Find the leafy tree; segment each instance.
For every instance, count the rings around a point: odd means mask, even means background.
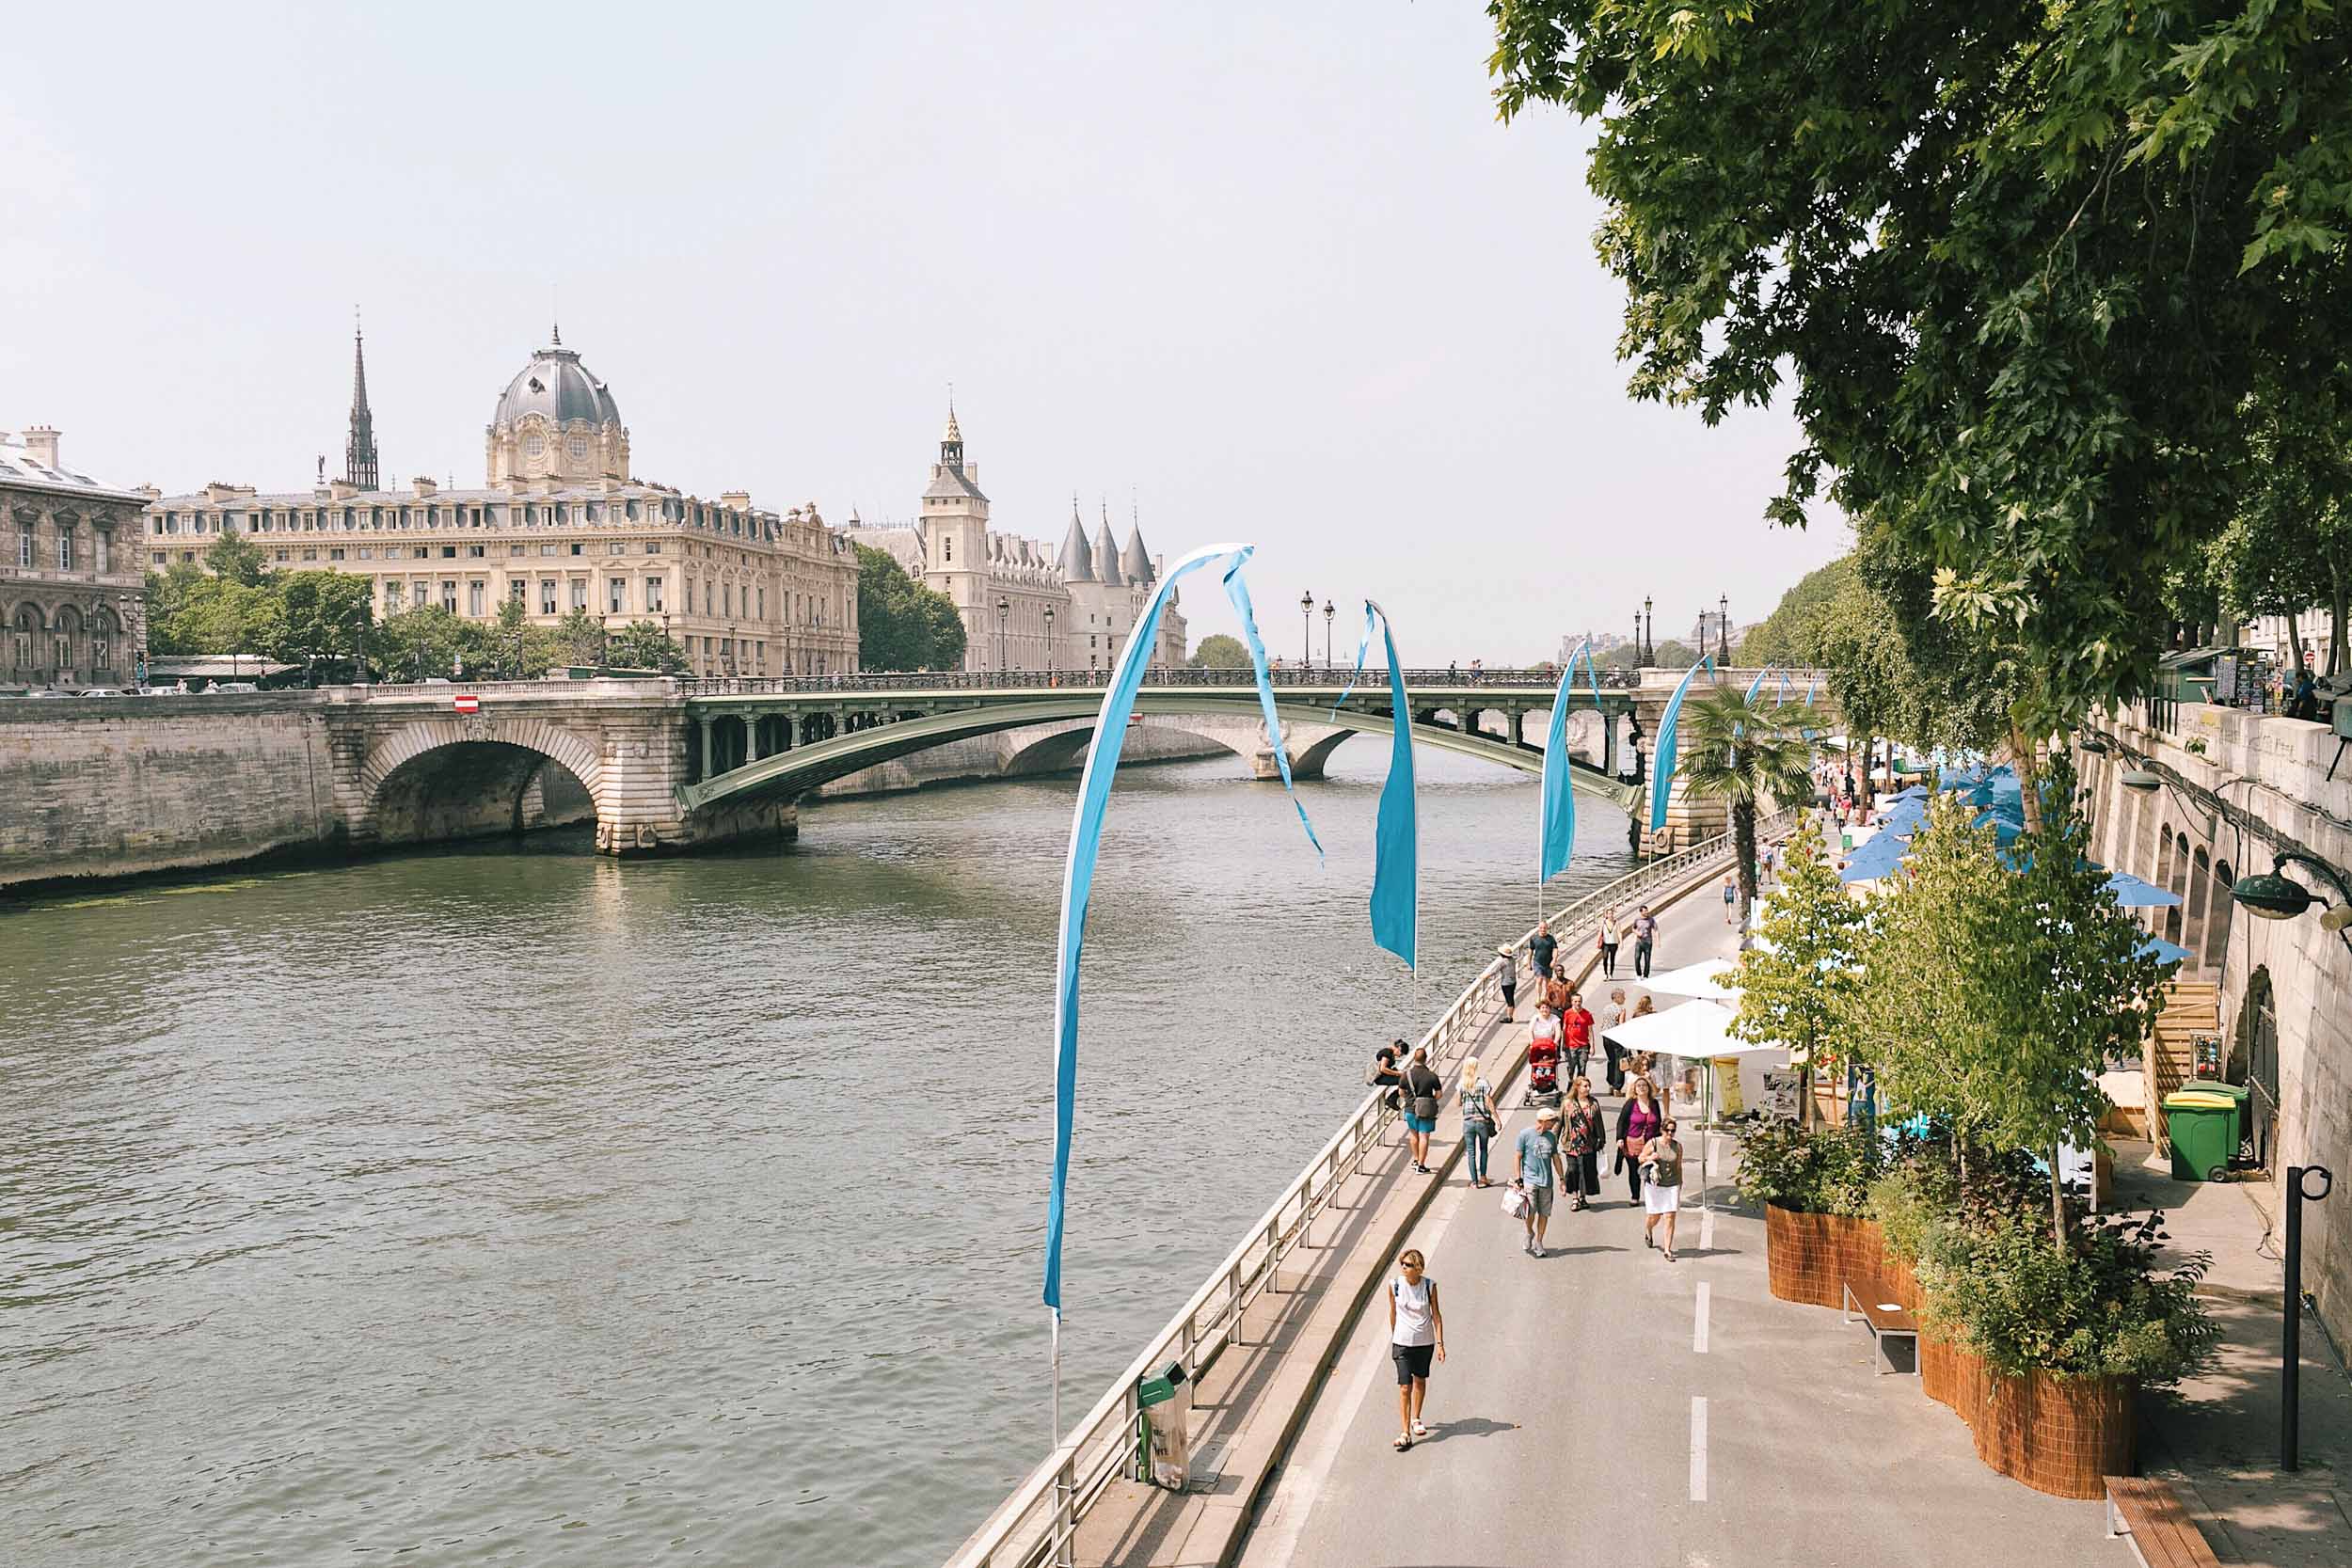
[[[1825,856],[1820,819],[1809,814],[1785,847],[1785,874],[1779,891],[1767,904],[1758,928],[1763,941],[1743,953],[1731,981],[1742,992],[1734,1032],[1752,1042],[1787,1045],[1810,1069],[1830,1060],[1845,1010],[1859,982],[1865,910],[1848,892]],[[1800,1119],[1810,1119],[1811,1094],[1800,1097]]]
[[[605,662],[607,635],[602,622],[583,610],[576,609],[564,615],[552,630],[561,661],[568,665],[592,666]]]
[[[373,644],[388,675],[397,679],[421,680],[431,677],[448,678],[461,672],[461,660],[479,669],[485,661],[484,655],[487,641],[480,627],[436,605],[425,605],[385,618]]]
[[[1190,667],[1198,669],[1215,668],[1219,669],[1248,667],[1251,662],[1246,647],[1238,639],[1227,634],[1216,633],[1201,638],[1188,662]]]
[[[1678,770],[1692,797],[1725,800],[1729,806],[1739,882],[1740,926],[1744,933],[1756,888],[1756,815],[1759,798],[1768,794],[1783,801],[1811,799],[1810,744],[1804,736],[1800,721],[1810,716],[1808,709],[1773,703],[1760,689],[1753,701],[1739,688],[1725,685],[1691,698],[1681,716]]]
[[[2258,411],[2240,510],[2210,547],[2203,576],[2215,590],[2220,608],[2239,619],[2269,613],[2285,617],[2297,668],[2304,664],[2302,639],[2295,622],[2300,611],[2319,604],[2328,607],[2333,621],[2327,673],[2339,673],[2347,667],[2346,619],[2352,619],[2352,419],[2330,395],[2314,393],[2285,406],[2276,401]]]
[[[1905,860],[1905,874],[1873,906],[1862,979],[1841,1010],[1865,1059],[1876,1063],[1890,1106],[1947,1120],[1963,1148],[2048,1151],[2054,1234],[2061,1249],[2069,1245],[2068,1222],[2054,1154],[2061,1141],[2090,1147],[2104,1102],[2095,1079],[2111,1056],[2137,1053],[2158,1008],[2165,969],[2139,951],[2146,935],[2106,891],[2107,873],[2088,860],[2089,828],[2074,800],[2071,763],[2062,752],[2050,763],[2047,808],[2003,856],[1990,830],[1972,826],[1975,810],[1948,798],[1937,800]]]
[[[966,631],[952,600],[913,578],[887,551],[859,545],[858,611],[861,668],[870,671],[949,670],[960,667],[966,652]]]
[[[1636,396],[1698,405],[1707,420],[1788,394],[1804,434],[1769,515],[1796,527],[1819,495],[1876,521],[1934,571],[1934,609],[2030,676],[2010,689],[2013,733],[2044,737],[2097,705],[2147,689],[2162,645],[2167,575],[2199,554],[2235,512],[2250,398],[2267,387],[2305,388],[2352,359],[2352,315],[2340,309],[2352,201],[2352,33],[2314,4],[2185,8],[2122,0],[2000,8],[1955,0],[1862,9],[1833,0],[1712,8],[1583,0],[1490,0],[1498,103],[1506,119],[1535,103],[1558,103],[1599,123],[1586,178],[1607,205],[1598,249],[1629,289],[1622,345]]]
[[[280,605],[281,620],[276,642],[267,650],[274,658],[290,663],[339,655],[358,662],[367,629],[373,625],[373,581],[368,578],[321,571],[272,574],[267,582]]]
[[[1855,575],[1851,553],[1812,571],[1789,589],[1764,621],[1752,627],[1735,653],[1735,662],[1743,667],[1809,668],[1822,661],[1818,643],[1820,624],[1825,610]]]
[[[215,578],[247,587],[258,586],[270,574],[265,553],[242,534],[225,532],[205,551],[203,565]]]
[[[688,666],[687,655],[682,645],[654,622],[638,619],[610,637],[608,661],[621,669],[654,670],[668,673],[681,673]]]

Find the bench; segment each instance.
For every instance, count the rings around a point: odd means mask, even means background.
[[[2218,1568],[2218,1560],[2169,1484],[2155,1479],[2105,1476],[2107,1497],[2107,1536],[2125,1535],[2143,1568]]]
[[[1895,1366],[1888,1348],[1889,1340],[1907,1340],[1911,1348],[1910,1374],[1918,1373],[1917,1323],[1907,1309],[1886,1299],[1888,1292],[1881,1281],[1867,1279],[1841,1279],[1841,1322],[1851,1323],[1858,1317],[1871,1332],[1881,1374],[1905,1370]]]

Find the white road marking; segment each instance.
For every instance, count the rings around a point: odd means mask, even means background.
[[[1708,1351],[1710,1287],[1707,1281],[1697,1284],[1693,1345],[1695,1354],[1705,1354]]]
[[[1689,1487],[1690,1501],[1705,1502],[1707,1498],[1708,1400],[1694,1395],[1692,1400],[1692,1428]]]

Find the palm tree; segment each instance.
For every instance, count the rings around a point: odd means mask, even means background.
[[[1801,726],[1810,708],[1751,700],[1736,689],[1723,685],[1693,700],[1680,721],[1684,759],[1678,768],[1691,797],[1724,800],[1728,804],[1739,878],[1740,941],[1744,947],[1757,880],[1756,813],[1759,797],[1768,794],[1781,801],[1810,800],[1814,788],[1810,776],[1811,748]]]

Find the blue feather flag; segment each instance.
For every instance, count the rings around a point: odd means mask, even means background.
[[[1746,699],[1752,702],[1770,672],[1772,667],[1768,666],[1759,670],[1747,690]]]
[[[1712,657],[1709,654],[1690,669],[1678,684],[1664,712],[1656,743],[1651,780],[1650,832],[1662,831],[1665,824],[1668,798],[1677,759],[1679,711],[1692,680],[1702,670],[1712,672]]]
[[[1066,862],[1058,940],[1055,1022],[1055,1146],[1048,1212],[1043,1295],[1058,1324],[1061,1308],[1060,1273],[1067,1179],[1073,1121],[1078,1018],[1078,979],[1087,917],[1109,793],[1137,694],[1157,641],[1158,626],[1176,581],[1200,567],[1225,558],[1224,589],[1237,610],[1254,672],[1270,743],[1279,762],[1281,777],[1318,855],[1322,852],[1295,792],[1272,692],[1265,653],[1240,573],[1255,546],[1226,544],[1196,549],[1170,567],[1157,585],[1116,664],[1096,721],[1093,739],[1080,783]]]
[[[1590,664],[1589,637],[1569,658],[1556,693],[1548,731],[1542,775],[1539,882],[1544,882],[1566,869],[1572,857],[1576,827],[1574,792],[1565,735],[1574,674],[1579,656]]]
[[[1376,623],[1382,635],[1390,670],[1392,736],[1391,766],[1378,803],[1375,827],[1375,868],[1370,909],[1375,942],[1417,968],[1418,872],[1417,806],[1410,740],[1410,704],[1397,657],[1391,627],[1384,609],[1367,599],[1364,626],[1352,675],[1333,705],[1335,715],[1361,675]]]

